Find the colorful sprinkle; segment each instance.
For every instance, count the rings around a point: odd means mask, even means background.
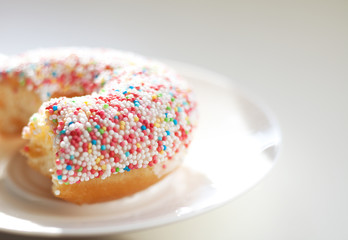
[[[88,53],[82,52],[61,57],[60,52],[54,57],[49,58],[42,56],[36,57],[40,62],[27,64],[23,63],[14,71],[19,71],[23,85],[38,92],[43,101],[49,100],[42,105],[39,113],[30,120],[29,127],[32,135],[39,133],[39,123],[48,122],[52,126],[57,152],[56,165],[58,169],[54,175],[59,184],[72,184],[82,181],[88,181],[97,177],[103,179],[112,175],[139,168],[169,166],[168,159],[187,148],[191,141],[191,133],[194,127],[196,104],[192,96],[191,91],[177,76],[173,71],[159,64],[135,56],[120,58],[113,52],[109,53],[105,51],[102,58],[97,57],[98,61],[94,59],[96,54],[92,54],[93,58],[87,57]],[[80,90],[83,97],[48,99],[58,92],[71,90],[71,86]],[[105,60],[108,64],[99,64]]]

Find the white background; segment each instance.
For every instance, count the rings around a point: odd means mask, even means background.
[[[348,239],[348,45],[348,1],[0,1],[0,53],[13,54],[37,47],[74,46],[108,47],[131,51],[158,58],[166,58],[189,63],[221,73],[229,77],[232,81],[263,100],[277,116],[283,133],[283,145],[277,165],[266,178],[248,193],[218,209],[194,218],[162,227],[116,236],[109,236],[108,239],[286,239]],[[0,234],[0,239],[17,239],[15,235]]]

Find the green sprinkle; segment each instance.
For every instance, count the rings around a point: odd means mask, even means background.
[[[104,104],[103,108],[106,109],[110,106],[108,104]]]
[[[57,119],[55,119],[51,120],[55,123],[57,123]]]
[[[174,119],[172,118],[170,118],[171,123]]]
[[[165,109],[167,110],[171,110],[171,108],[169,106]]]
[[[163,96],[162,93],[160,93],[156,96],[161,97]]]
[[[82,165],[78,170],[78,172],[81,172],[83,169]]]
[[[167,118],[163,119],[167,122],[169,122],[169,118],[165,117]]]
[[[20,83],[21,86],[24,86],[26,82],[24,79],[21,79],[19,83]]]
[[[172,96],[171,101],[174,102],[175,100],[174,96],[173,98]]]
[[[98,131],[102,134],[104,134],[105,131],[102,129],[101,129]]]
[[[118,171],[119,173],[120,169],[118,167],[115,169],[117,173]]]
[[[92,128],[91,127],[87,127],[87,131],[90,132],[92,131]]]
[[[67,182],[64,183],[65,185],[69,185],[69,183]]]

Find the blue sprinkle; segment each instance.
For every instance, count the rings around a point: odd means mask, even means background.
[[[69,126],[74,123],[73,121],[69,123],[68,126]]]
[[[130,89],[134,89],[134,86],[129,86]]]
[[[168,117],[168,113],[165,113],[165,116]]]
[[[141,128],[142,130],[146,130],[147,129],[145,125],[142,125]]]
[[[120,92],[121,91],[117,89],[117,90],[114,91]]]
[[[167,133],[165,134],[170,135],[170,132],[168,131],[165,132]]]
[[[127,165],[123,170],[127,171],[128,173],[130,170],[128,166]]]
[[[54,77],[58,76],[57,75],[57,74],[54,70],[52,73],[53,78]]]
[[[182,108],[180,107],[178,107],[178,112],[182,112]]]
[[[55,105],[51,108],[53,108],[53,112],[54,111],[58,110],[58,106]]]
[[[114,119],[119,119],[119,117],[117,116],[115,116]]]
[[[95,128],[97,128],[99,130],[100,129],[100,125],[96,125]]]
[[[164,144],[163,146],[163,150],[166,150],[167,148]]]
[[[62,130],[61,132],[60,130],[60,135],[61,135],[66,133],[66,130]]]
[[[75,158],[74,155],[70,155],[70,159],[73,160]]]
[[[95,145],[97,144],[97,141],[96,140],[92,140],[92,144]]]
[[[51,97],[51,93],[49,92],[46,93],[47,97]]]
[[[173,121],[174,125],[177,125],[177,120],[175,118]]]
[[[162,137],[158,137],[158,140],[161,141],[162,141]]]
[[[72,170],[72,166],[71,165],[67,165],[66,168],[66,170]]]
[[[58,180],[62,180],[62,175],[58,175],[57,178]]]
[[[126,152],[125,155],[127,157],[131,154],[128,152]]]
[[[139,107],[140,105],[139,101],[138,100],[134,100],[133,102],[136,107]]]
[[[127,94],[127,91],[124,91],[123,94]]]
[[[101,148],[101,150],[106,150],[106,146],[104,145],[102,145]]]

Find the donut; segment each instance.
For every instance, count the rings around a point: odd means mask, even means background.
[[[22,151],[28,160],[28,165],[52,179],[52,193],[58,198],[77,204],[87,204],[108,201],[131,195],[145,189],[159,181],[179,167],[191,142],[197,119],[197,104],[192,91],[187,82],[173,70],[161,63],[135,54],[108,49],[68,48],[34,50],[21,55],[10,57],[0,67],[0,94],[5,94],[5,100],[0,101],[0,133],[5,134],[16,134],[23,126],[22,137],[27,141]]]

